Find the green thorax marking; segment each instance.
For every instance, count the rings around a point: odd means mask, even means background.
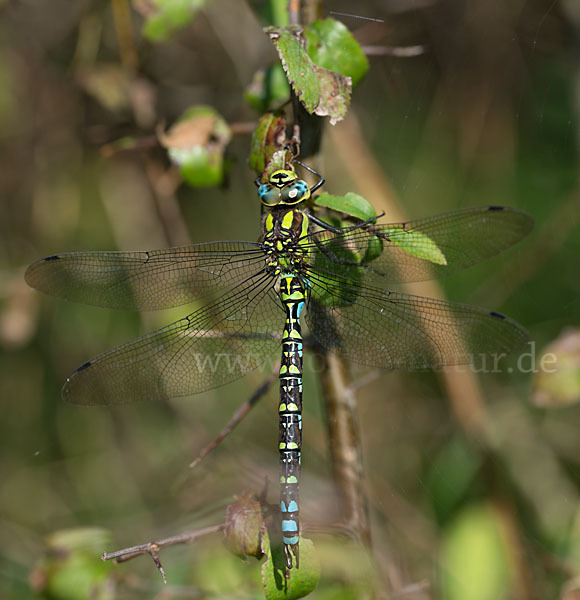
[[[309,251],[306,246],[306,236],[308,232],[309,222],[308,216],[303,211],[296,209],[279,209],[268,213],[264,221],[264,233],[263,242],[267,257],[267,267],[278,275],[298,274],[309,257]]]

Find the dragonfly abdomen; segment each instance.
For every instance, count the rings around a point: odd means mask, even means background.
[[[290,274],[280,277],[280,297],[286,311],[286,320],[282,341],[282,353],[280,371],[279,438],[282,524],[282,534],[287,567],[292,569],[294,556],[297,568],[299,564],[299,493],[300,459],[302,440],[302,387],[303,357],[302,338],[299,320],[301,311],[306,300],[306,289],[302,280],[294,275]]]

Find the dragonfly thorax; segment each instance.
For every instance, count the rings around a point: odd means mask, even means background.
[[[309,222],[308,216],[300,210],[276,210],[269,213],[264,220],[264,229],[263,244],[266,257],[266,264],[269,271],[276,274],[293,273],[299,273],[308,257],[308,252],[303,244],[308,232]]]

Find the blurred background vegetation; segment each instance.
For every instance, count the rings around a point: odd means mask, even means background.
[[[144,249],[223,239],[256,240],[259,234],[259,208],[248,160],[250,132],[259,115],[243,99],[256,71],[276,62],[276,53],[261,28],[271,23],[271,5],[256,1],[175,2],[177,16],[161,12],[161,1],[7,0],[0,3],[0,447],[0,597],[10,599],[48,597],[47,539],[58,530],[94,526],[111,531],[93,554],[220,522],[232,496],[277,480],[276,386],[214,454],[190,474],[187,465],[264,378],[263,372],[191,399],[94,409],[67,405],[60,399],[60,387],[75,367],[96,354],[161,325],[186,311],[138,315],[78,306],[40,296],[24,284],[23,272],[28,263],[56,252],[105,249]],[[357,394],[376,569],[383,598],[520,599],[580,599],[580,432],[578,327],[580,323],[578,144],[580,106],[580,4],[575,0],[365,0],[357,2],[323,2],[323,17],[334,11],[384,19],[383,23],[336,15],[370,51],[370,71],[355,90],[347,120],[325,130],[317,167],[325,176],[329,193],[361,193],[392,222],[480,204],[504,204],[528,210],[537,221],[533,236],[505,255],[443,282],[439,294],[505,312],[530,329],[536,358],[506,361],[495,373],[374,373],[352,368]],[[257,561],[244,563],[226,553],[218,536],[162,553],[170,584],[166,588],[146,557],[111,569],[106,598],[262,597]],[[191,104],[214,106],[235,131],[227,150],[228,174],[223,186],[203,189],[184,186],[155,138],[156,127],[171,125]],[[315,362],[307,359],[302,499],[306,523],[325,523],[338,512]],[[370,598],[369,571],[361,549],[323,533],[314,539],[321,550],[322,580],[312,598]],[[547,347],[567,366],[565,390],[544,373],[532,374]],[[125,152],[110,144],[127,136],[139,141]],[[417,56],[399,56],[417,45]],[[194,15],[189,6],[206,4]]]

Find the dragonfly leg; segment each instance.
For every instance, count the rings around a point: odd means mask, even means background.
[[[378,215],[375,217],[370,218],[365,221],[362,221],[350,227],[346,228],[339,227],[335,227],[327,223],[323,220],[310,213],[309,212],[308,216],[310,220],[311,220],[324,229],[333,233],[342,234],[366,227],[366,226],[375,224],[377,219],[383,215]]]

